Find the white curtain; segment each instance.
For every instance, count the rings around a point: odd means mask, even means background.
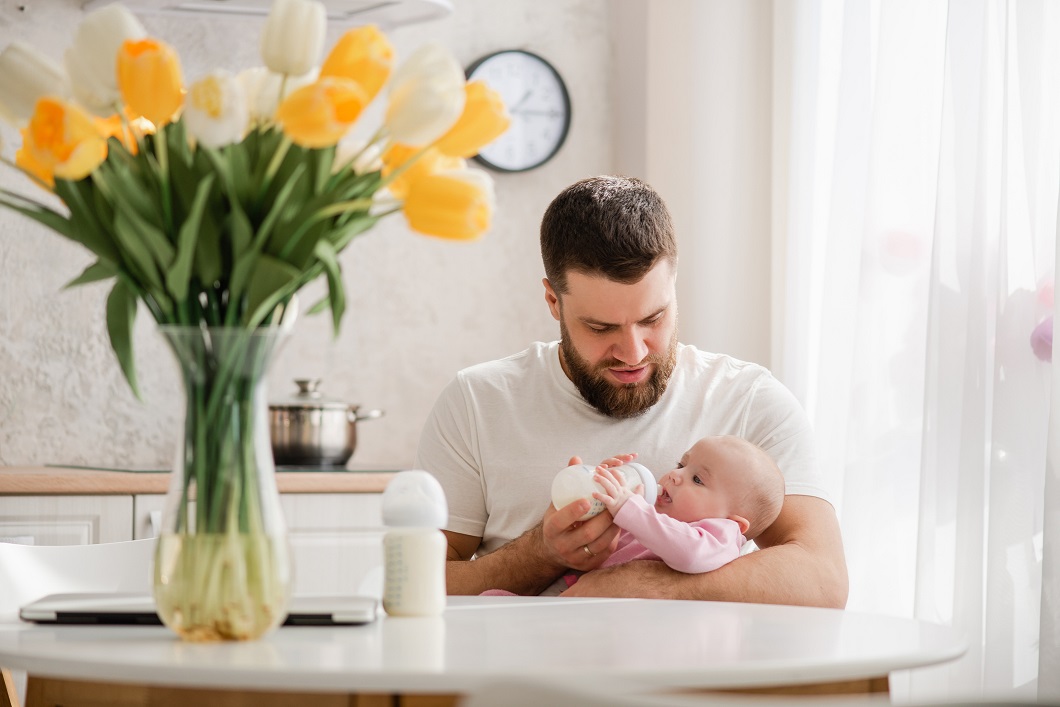
[[[966,696],[1060,700],[1060,376],[1050,355],[1060,187],[1060,3],[1049,0],[802,0],[775,4],[774,110],[775,164],[774,245],[783,256],[775,261],[776,373],[800,397],[815,423],[823,462],[834,483],[851,578],[849,609],[912,616],[958,627],[968,637],[969,653],[957,663],[900,674],[893,682],[897,701]]]

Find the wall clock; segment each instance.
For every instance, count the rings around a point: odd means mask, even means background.
[[[541,166],[557,153],[567,137],[571,118],[571,103],[564,81],[554,67],[540,56],[524,50],[502,50],[488,55],[474,62],[467,70],[468,80],[482,79],[500,94],[511,115],[512,122],[508,130],[497,139],[485,147],[474,159],[489,168],[504,172],[521,172]]]

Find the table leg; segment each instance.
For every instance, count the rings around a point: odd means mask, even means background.
[[[11,671],[5,668],[0,668],[0,707],[20,707],[15,689],[14,679]]]

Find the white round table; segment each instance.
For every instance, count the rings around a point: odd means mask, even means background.
[[[0,623],[0,666],[28,671],[32,681],[39,678],[180,688],[356,694],[462,694],[496,680],[577,677],[635,680],[650,688],[765,689],[776,691],[802,686],[884,680],[891,671],[929,665],[955,659],[967,649],[964,641],[953,629],[925,622],[836,610],[784,606],[684,601],[498,597],[452,597],[442,618],[394,618],[383,615],[373,624],[354,627],[284,627],[253,643],[186,644],[165,628],[121,626],[60,626]]]

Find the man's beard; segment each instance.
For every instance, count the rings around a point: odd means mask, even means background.
[[[675,328],[665,354],[649,354],[639,365],[655,364],[647,382],[617,385],[605,377],[608,369],[626,367],[624,363],[615,359],[604,360],[594,365],[585,360],[576,350],[570,339],[569,332],[561,318],[561,350],[568,375],[586,401],[605,416],[621,419],[629,418],[642,414],[655,404],[664,393],[676,363],[677,343],[677,332]]]

